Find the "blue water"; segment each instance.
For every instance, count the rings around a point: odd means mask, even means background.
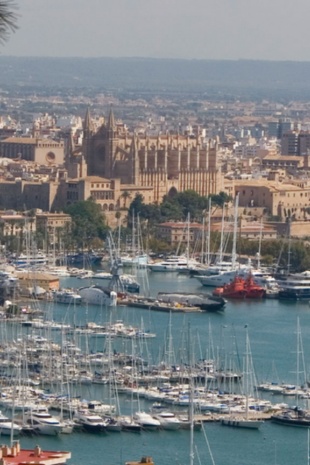
[[[149,357],[156,363],[164,358],[164,345],[170,322],[174,350],[177,358],[185,359],[188,354],[186,343],[190,331],[191,349],[198,359],[207,357],[211,352],[229,364],[242,365],[245,349],[245,330],[249,334],[254,367],[258,381],[284,381],[290,383],[296,383],[297,338],[296,331],[298,317],[300,322],[306,368],[309,369],[310,337],[310,307],[308,303],[281,303],[275,300],[268,300],[259,302],[228,302],[224,312],[217,314],[200,313],[190,314],[168,314],[124,307],[109,309],[58,306],[45,310],[56,320],[83,324],[87,321],[104,322],[110,319],[121,319],[127,323],[141,325],[141,320],[145,328],[156,333],[157,337],[147,342]],[[53,438],[21,438],[21,447],[34,447],[38,441],[42,448],[72,451],[72,464],[105,465],[122,464],[126,461],[139,459],[145,455],[151,455],[157,465],[184,464],[189,463],[189,431],[168,432],[158,431],[139,434],[129,433],[107,433],[100,435],[76,433]],[[307,463],[307,430],[280,426],[266,421],[259,431],[252,431],[226,428],[216,423],[205,423],[206,438],[203,431],[195,433],[196,463],[212,463],[206,439],[207,437],[216,465],[266,464],[283,465]],[[156,295],[157,291],[169,291],[176,290],[191,291],[201,289],[197,280],[186,276],[164,273],[149,273],[151,295]],[[84,389],[83,395],[90,399],[106,400],[106,387],[98,386]],[[105,350],[104,340],[92,338],[88,341],[90,350]],[[117,350],[130,350],[130,341],[113,341]],[[65,279],[62,285],[80,287],[86,282],[74,279]],[[130,408],[129,400],[122,396],[122,408],[125,414]],[[274,401],[281,402],[288,400],[275,395]],[[137,351],[145,351],[146,347],[137,347]],[[141,407],[149,408],[146,401]],[[81,338],[81,346],[85,343]]]

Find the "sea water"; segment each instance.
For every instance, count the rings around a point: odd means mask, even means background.
[[[123,307],[114,309],[82,306],[46,305],[45,312],[56,321],[80,325],[92,321],[98,324],[118,319],[157,334],[156,338],[146,340],[147,348],[135,346],[135,350],[147,350],[148,358],[156,363],[172,356],[177,362],[188,358],[188,339],[196,359],[209,357],[213,354],[235,369],[242,368],[245,351],[245,333],[249,334],[253,364],[258,382],[268,381],[294,383],[304,375],[297,372],[297,357],[304,358],[307,372],[309,368],[310,344],[310,307],[308,302],[285,303],[274,300],[228,302],[223,313],[209,313],[173,314]],[[223,427],[218,423],[206,422],[203,430],[194,433],[195,463],[225,465],[266,464],[283,465],[308,463],[307,429],[280,426],[267,421],[257,430],[246,430]],[[189,464],[190,431],[180,430],[176,431],[158,431],[137,433],[107,433],[97,434],[76,433],[54,437],[21,438],[21,447],[34,447],[38,442],[43,449],[68,450],[72,452],[71,464],[81,465],[116,465],[131,460],[138,460],[143,456],[151,456],[157,465]],[[154,296],[160,291],[207,291],[196,279],[174,273],[149,273],[150,294]],[[86,399],[96,399],[107,402],[107,389],[104,385],[83,386],[81,393]],[[91,338],[86,341],[81,337],[80,343],[90,350],[105,350],[105,338]],[[131,351],[132,342],[127,340],[112,340],[117,351]],[[62,281],[63,287],[81,287],[87,282],[69,278]],[[122,413],[129,413],[133,406],[129,398],[120,395]],[[300,324],[303,350],[297,350],[297,318]],[[171,337],[170,344],[174,349],[173,355],[167,353],[167,336]],[[287,398],[274,396],[270,399],[275,402],[288,402]],[[146,410],[151,406],[151,402],[141,401],[140,408]]]

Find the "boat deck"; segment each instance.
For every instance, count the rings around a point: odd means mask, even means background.
[[[235,413],[233,415],[225,414],[212,413],[210,414],[195,414],[194,417],[195,421],[202,422],[219,422],[223,419],[228,419],[226,418],[233,417],[236,421],[240,420],[245,419],[245,414],[241,414]],[[271,420],[272,415],[276,412],[272,411],[268,412],[249,412],[248,415],[248,419],[251,420],[257,420],[266,421]]]
[[[157,311],[168,312],[191,313],[195,312],[202,313],[203,311],[198,307],[194,306],[172,305],[165,303],[158,302],[146,300],[123,299],[118,302],[118,305],[133,307],[137,308],[146,309]]]

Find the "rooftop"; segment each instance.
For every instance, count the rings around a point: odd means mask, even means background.
[[[38,446],[31,450],[25,449],[20,449],[19,442],[15,442],[12,447],[6,446],[1,446],[0,451],[1,461],[7,465],[25,465],[29,464],[44,465],[53,465],[64,464],[67,460],[71,458],[71,453],[62,451],[44,451]]]

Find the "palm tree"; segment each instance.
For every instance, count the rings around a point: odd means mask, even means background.
[[[3,43],[8,39],[10,32],[15,32],[17,29],[17,16],[14,11],[17,7],[13,0],[0,0],[0,42]]]
[[[121,194],[121,198],[122,197],[124,201],[123,208],[126,208],[127,199],[131,198],[131,195],[129,191],[127,190],[126,190]]]

